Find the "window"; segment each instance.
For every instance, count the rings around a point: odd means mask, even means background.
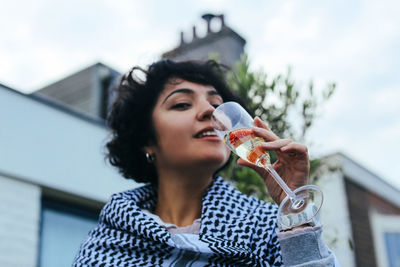
[[[400,266],[400,232],[385,232],[384,236],[386,249],[387,253],[388,261],[390,267],[396,267]]]
[[[372,226],[372,230],[374,238],[375,251],[377,260],[377,265],[384,267],[400,267],[400,216],[392,215],[388,215],[380,214],[376,212],[372,212],[371,217]]]
[[[89,231],[97,225],[98,217],[98,211],[92,211],[81,208],[59,203],[52,201],[43,201],[42,204],[41,225],[39,262],[38,266],[43,267],[50,267],[57,266],[61,267],[66,266],[70,267],[73,260],[81,244],[86,237]]]

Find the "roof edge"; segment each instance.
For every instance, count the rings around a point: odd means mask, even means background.
[[[80,119],[102,127],[107,128],[106,121],[102,119],[94,117],[91,116],[78,111],[62,103],[47,97],[39,93],[33,94],[26,94],[19,91],[10,87],[0,83],[0,88],[4,89],[8,91],[21,96],[32,100],[38,102],[47,106],[68,114]]]
[[[342,167],[343,175],[353,182],[384,199],[400,208],[400,191],[398,188],[371,171],[342,152],[338,152],[331,154],[323,158],[330,159],[337,159]]]

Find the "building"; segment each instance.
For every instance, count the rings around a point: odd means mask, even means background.
[[[325,198],[321,213],[322,220],[324,224],[324,238],[337,255],[342,266],[383,266],[400,266],[400,191],[344,154],[338,153],[325,157],[326,167],[317,185],[323,190]]]
[[[107,137],[107,130],[103,121],[78,113],[72,109],[36,95],[24,95],[6,86],[0,84],[0,159],[0,266],[70,266],[79,245],[92,227],[96,224],[99,211],[113,193],[136,187],[136,183],[124,179],[110,166],[105,163],[102,147]]]
[[[232,67],[234,63],[240,60],[241,56],[244,52],[244,47],[246,43],[245,39],[225,24],[224,15],[205,14],[201,17],[207,22],[207,32],[204,37],[200,37],[197,35],[196,26],[193,26],[192,37],[190,41],[187,41],[183,32],[181,32],[180,44],[172,50],[162,54],[162,58],[172,59],[177,61],[188,60],[205,60],[216,56],[221,63],[227,66]],[[214,25],[217,21],[217,29],[213,30],[212,25]]]

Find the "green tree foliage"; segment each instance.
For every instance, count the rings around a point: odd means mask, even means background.
[[[253,114],[259,117],[268,124],[272,131],[282,138],[290,138],[299,142],[306,143],[306,135],[317,116],[317,111],[319,107],[333,95],[335,88],[334,82],[329,84],[317,94],[314,89],[314,85],[312,81],[306,86],[301,86],[293,80],[290,67],[285,75],[279,75],[270,78],[263,70],[255,71],[250,70],[250,63],[246,55],[234,66],[233,70],[229,72],[227,78],[229,86],[238,93]],[[264,183],[260,177],[251,169],[241,167],[236,164],[237,156],[232,155],[232,160],[230,165],[223,171],[222,175],[235,184],[238,189],[245,194],[252,195],[264,200],[271,200],[268,194]],[[317,159],[312,159],[310,163],[311,182],[315,182],[319,176],[316,171],[321,165],[321,160]],[[270,153],[272,162],[276,160],[275,153]]]

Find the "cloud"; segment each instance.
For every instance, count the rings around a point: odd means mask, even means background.
[[[344,7],[340,0],[334,7],[332,3],[321,6],[304,5],[305,1],[287,1],[277,10],[273,16],[265,21],[261,35],[262,45],[257,45],[251,53],[257,53],[257,64],[266,65],[269,69],[283,71],[289,64],[300,70],[297,75],[310,76],[310,72],[316,76],[328,79],[337,78],[330,74],[340,75],[347,79],[352,75],[359,75],[359,79],[366,75],[387,72],[391,66],[388,62],[392,63],[395,51],[386,49],[399,40],[400,18],[394,14],[392,2],[387,1],[383,2],[369,1],[359,2],[354,13],[343,12],[340,17],[332,17],[331,12]],[[398,59],[399,55],[394,57]]]
[[[393,160],[397,157],[396,153],[400,148],[398,139],[400,126],[400,108],[398,102],[400,98],[400,80],[398,74],[400,56],[396,48],[400,43],[400,19],[396,11],[400,5],[392,1],[356,1],[351,8],[355,12],[346,12],[342,5],[343,14],[338,16],[340,8],[343,3],[339,2],[321,5],[304,5],[305,1],[287,1],[275,10],[275,14],[264,23],[261,39],[264,47],[255,44],[249,54],[256,54],[254,61],[257,65],[262,66],[270,73],[284,73],[288,65],[292,66],[295,80],[303,84],[310,79],[317,80],[317,89],[322,87],[329,81],[335,81],[338,85],[336,92],[332,99],[320,109],[319,117],[309,135],[309,139],[313,144],[310,150],[313,156],[340,151],[344,152],[393,183],[400,188],[398,177],[399,170],[397,164],[393,164]],[[336,10],[334,17],[329,13]]]
[[[154,60],[167,42],[162,40],[172,40],[163,34],[163,25],[157,27],[151,15],[151,8],[142,1],[129,1],[125,0],[113,1],[96,1],[90,0],[83,3],[75,0],[69,2],[43,0],[29,9],[18,9],[16,4],[5,5],[2,9],[2,15],[0,22],[5,37],[0,42],[0,52],[1,62],[0,81],[24,91],[29,92],[97,61],[104,59],[114,63],[124,71],[135,63],[136,59],[150,58]],[[155,34],[147,29],[158,29],[161,33]]]
[[[316,40],[319,34],[321,25],[320,18],[316,16],[307,18],[303,18],[299,24],[296,18],[296,13],[300,7],[300,2],[289,1],[282,4],[281,12],[276,16],[272,18],[267,20],[264,27],[264,31],[262,37],[263,42],[279,43],[285,45],[291,46],[294,42],[297,45],[305,41],[311,41]]]
[[[372,108],[378,113],[382,114],[385,116],[391,116],[396,117],[396,119],[400,120],[400,104],[399,106],[400,100],[400,86],[395,88],[383,88],[379,90],[373,92],[368,96],[368,100],[367,105]]]

